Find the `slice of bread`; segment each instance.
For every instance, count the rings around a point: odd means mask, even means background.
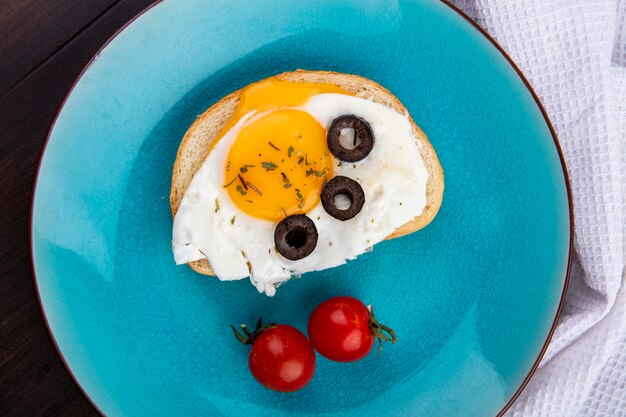
[[[421,144],[420,151],[421,156],[429,173],[427,184],[427,201],[423,212],[412,220],[397,228],[387,239],[403,236],[423,228],[433,220],[441,205],[444,187],[443,171],[435,151],[423,131],[414,123],[407,110],[393,94],[377,83],[360,76],[333,72],[297,70],[293,72],[287,72],[277,75],[278,79],[291,82],[324,83],[334,84],[355,95],[387,106],[402,114],[408,115],[416,140]],[[208,155],[210,146],[236,109],[240,102],[240,90],[226,96],[212,106],[197,118],[187,131],[179,147],[175,163],[173,168],[170,201],[172,216],[175,215],[183,197],[195,173],[201,166]],[[201,274],[214,275],[209,262],[204,259],[189,264],[192,269]]]

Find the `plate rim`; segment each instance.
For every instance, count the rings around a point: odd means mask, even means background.
[[[535,373],[548,348],[558,324],[563,308],[570,281],[573,254],[574,234],[574,216],[572,194],[567,166],[558,137],[547,112],[532,86],[516,63],[489,33],[474,21],[463,11],[448,0],[437,0],[466,21],[493,45],[515,71],[531,95],[549,129],[552,138],[559,158],[566,190],[568,204],[569,236],[567,264],[562,291],[556,313],[547,336],[536,359],[521,384],[512,396],[495,417],[502,417],[519,397]],[[100,55],[104,49],[126,29],[142,16],[158,5],[162,4],[166,0],[158,0],[145,8],[128,21],[111,35],[85,65],[64,96],[56,111],[39,154],[31,188],[28,221],[29,259],[32,284],[34,289],[40,315],[43,320],[47,334],[53,345],[57,355],[74,384],[97,412],[103,416],[107,416],[82,386],[73,372],[61,351],[51,328],[43,306],[35,269],[34,242],[33,224],[34,220],[34,202],[43,159],[56,123],[65,105],[78,83]]]

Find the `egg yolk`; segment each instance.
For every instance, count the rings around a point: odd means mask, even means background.
[[[297,108],[303,104],[313,95],[324,93],[351,94],[332,84],[292,83],[271,78],[251,85],[243,90],[240,103],[233,116],[221,132],[227,131],[244,115],[253,110],[263,114],[254,118],[239,131],[229,152],[225,167],[225,186],[234,204],[242,211],[254,217],[271,221],[279,221],[288,215],[307,212],[319,203],[321,190],[324,184],[333,177],[333,160],[327,146],[325,129],[308,113]]]

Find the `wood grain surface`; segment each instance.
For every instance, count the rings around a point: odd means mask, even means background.
[[[34,291],[30,266],[28,230],[29,206],[36,167],[51,123],[64,98],[83,68],[107,40],[127,22],[151,4],[153,0],[0,0],[0,243],[0,416],[98,416],[97,412],[74,383],[57,354],[45,326]]]

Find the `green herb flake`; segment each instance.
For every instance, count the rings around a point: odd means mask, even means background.
[[[240,168],[240,173],[243,174],[247,172],[249,167],[250,168],[255,167],[255,165],[251,164],[245,164],[241,167]]]
[[[226,188],[233,184],[235,181],[236,179],[237,181],[237,177],[234,177],[231,181],[223,186],[223,188]]]
[[[247,181],[246,180],[246,185],[255,192],[259,195],[261,196],[263,195],[261,191],[255,186],[251,183]]]
[[[245,196],[247,193],[243,188],[242,186],[238,184],[236,187],[236,191],[240,193],[243,196]]]
[[[289,189],[292,185],[289,180],[285,173],[281,172],[281,175],[284,183],[284,187],[285,189]]]
[[[309,177],[307,176],[313,175],[317,177],[321,177],[325,175],[327,170],[327,168],[325,168],[322,170],[321,171],[311,168],[306,171],[305,177]]]
[[[270,140],[269,142],[268,142],[271,147],[278,151],[280,151],[280,149],[274,145]]]
[[[233,225],[234,225],[236,217],[237,216],[233,216],[230,220],[230,224]]]
[[[238,179],[239,179],[241,184],[246,191],[247,191],[248,188],[245,181],[241,175],[242,174],[238,174]]]
[[[284,207],[281,206],[281,210],[286,218],[287,217],[288,217],[286,210],[285,211]]]
[[[278,167],[277,166],[275,163],[271,162],[262,162],[261,164],[264,169],[266,169],[266,171],[274,170]]]
[[[291,158],[291,156],[294,150],[293,146],[289,146],[287,153],[288,157]]]
[[[226,169],[226,171],[230,171],[231,167],[231,161],[228,161]]]
[[[297,188],[295,189],[296,195],[298,198],[299,199],[303,199],[303,197],[299,189]]]
[[[220,209],[220,207],[219,202],[217,198],[216,197],[214,201],[215,203],[215,213],[217,213]]]

